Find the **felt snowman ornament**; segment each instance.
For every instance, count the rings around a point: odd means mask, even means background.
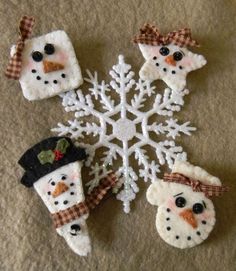
[[[40,142],[25,152],[18,162],[26,171],[21,179],[21,183],[27,187],[33,186],[42,199],[51,214],[53,222],[58,234],[62,236],[73,251],[79,255],[86,256],[91,250],[91,245],[86,220],[89,214],[89,210],[94,208],[99,202],[110,188],[117,182],[113,175],[109,176],[85,198],[81,178],[81,169],[82,161],[87,157],[84,149],[75,147],[70,139],[66,137],[51,137]]]
[[[160,34],[159,30],[154,26],[147,24],[142,28],[140,30],[140,34],[134,37],[134,42],[138,44],[142,54],[146,61],[142,67],[139,73],[141,79],[151,81],[161,79],[168,85],[168,87],[175,91],[180,91],[184,89],[186,85],[186,77],[189,72],[200,68],[206,64],[205,58],[201,55],[195,54],[187,49],[188,46],[199,46],[197,42],[191,38],[191,30],[187,28],[182,29],[178,31],[169,32],[166,36]]]
[[[54,96],[69,90],[78,88],[83,82],[81,71],[71,42],[65,31],[59,30],[37,37],[29,39],[35,21],[33,17],[23,16],[20,22],[19,29],[19,37],[17,43],[12,47],[10,60],[7,68],[5,74],[9,78],[19,80],[23,93],[24,97],[29,100],[38,100]]]
[[[156,227],[162,239],[169,244],[175,247],[183,249],[193,247],[203,242],[209,235],[215,224],[215,210],[212,202],[209,197],[214,196],[218,196],[229,189],[222,185],[219,179],[209,174],[202,168],[194,166],[187,162],[176,161],[173,167],[171,174],[165,174],[163,180],[158,180],[153,182],[148,189],[146,194],[148,202],[153,205],[157,205],[158,209],[156,217]]]

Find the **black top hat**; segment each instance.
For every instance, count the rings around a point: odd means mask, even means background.
[[[38,179],[59,168],[67,164],[80,160],[84,160],[86,157],[86,151],[82,148],[77,148],[72,142],[70,138],[66,137],[50,137],[40,142],[29,149],[24,153],[18,162],[26,171],[21,179],[21,183],[27,187],[31,187]]]

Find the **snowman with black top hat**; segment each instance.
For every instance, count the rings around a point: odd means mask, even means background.
[[[73,251],[82,256],[86,256],[91,250],[90,240],[86,223],[86,219],[88,218],[88,209],[85,202],[81,178],[81,171],[82,161],[87,157],[84,149],[75,147],[69,138],[53,137],[42,141],[26,151],[19,161],[19,164],[26,170],[20,182],[27,187],[34,187],[46,205],[51,215],[58,234],[62,236]]]

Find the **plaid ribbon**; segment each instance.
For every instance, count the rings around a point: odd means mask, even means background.
[[[79,218],[83,215],[88,214],[90,210],[94,209],[100,202],[108,191],[110,189],[116,184],[118,180],[114,173],[110,173],[97,187],[96,186],[88,196],[87,194],[85,201],[74,205],[73,206],[59,212],[51,214],[51,216],[53,220],[54,227],[57,228],[69,223]]]
[[[191,186],[193,191],[198,192],[202,192],[204,193],[206,197],[217,196],[221,196],[223,192],[228,192],[229,188],[228,186],[221,186],[207,185],[202,183],[201,181],[192,179],[185,176],[185,175],[177,173],[170,173],[172,174],[165,173],[164,176],[163,181],[168,182],[172,182],[186,185]]]
[[[177,31],[174,31],[170,32],[166,35],[161,35],[159,31],[156,26],[148,24],[145,24],[140,30],[140,34],[134,37],[133,41],[135,42],[133,43],[138,43],[150,45],[154,46],[159,45],[167,45],[171,43],[173,43],[181,47],[194,46],[199,46],[198,42],[192,39],[191,34],[191,30],[188,28],[184,28]]]
[[[20,21],[19,28],[19,37],[16,44],[16,51],[12,57],[10,59],[7,68],[5,72],[6,77],[17,80],[20,76],[22,65],[22,54],[24,47],[26,38],[27,40],[31,34],[35,20],[33,17],[23,16]]]

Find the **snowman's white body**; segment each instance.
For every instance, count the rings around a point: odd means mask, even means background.
[[[162,239],[171,245],[180,248],[187,248],[195,246],[201,243],[208,237],[214,226],[215,222],[215,210],[212,201],[205,196],[203,192],[194,192],[191,187],[183,184],[165,182],[161,180],[158,180],[153,182],[147,191],[147,199],[151,204],[159,206],[158,207],[156,218],[156,227]],[[174,166],[172,172],[180,173],[186,176],[200,181],[206,184],[217,185],[222,185],[219,179],[210,175],[204,170],[199,167],[193,166],[187,162],[181,162],[177,161]],[[204,210],[200,213],[194,213],[194,208],[195,204],[201,204]],[[185,201],[184,206],[178,207],[176,204],[181,196]]]
[[[55,213],[68,208],[72,206],[85,200],[82,184],[81,177],[81,162],[75,161],[77,162],[70,163],[57,169],[54,171],[42,177],[34,183],[34,187],[44,202],[50,212],[51,213]],[[57,232],[63,237],[74,252],[82,256],[86,256],[91,250],[91,245],[87,227],[86,222],[88,215],[83,215],[82,217],[67,224],[58,228],[57,227]],[[53,197],[53,194],[59,182],[62,183],[67,190],[59,195]],[[75,226],[72,225],[77,225],[77,229]]]
[[[186,77],[188,73],[192,71],[200,68],[206,64],[205,58],[201,55],[195,54],[190,51],[186,48],[182,47],[172,44],[160,46],[156,46],[141,44],[138,45],[146,61],[140,70],[139,74],[141,79],[151,81],[160,79],[164,81],[171,89],[176,91],[180,91],[184,89],[186,85]],[[176,52],[180,52],[182,55],[182,59],[178,61],[174,61],[172,57]],[[168,55],[160,55],[160,49],[164,47],[168,48],[169,52]],[[167,60],[172,58],[172,62]]]
[[[22,88],[23,94],[28,100],[35,100],[42,99],[57,95],[65,91],[78,88],[83,82],[80,68],[71,42],[67,34],[63,30],[58,30],[41,36],[26,40],[22,56],[22,68],[19,80]],[[45,72],[44,67],[44,61],[48,61],[52,63],[58,64],[64,67],[58,70],[53,70],[49,72]],[[47,54],[44,49],[46,44],[52,44],[56,50],[53,54]],[[40,52],[43,57],[41,61],[35,61],[32,57],[32,52]],[[12,46],[11,55],[15,54],[15,46]]]

